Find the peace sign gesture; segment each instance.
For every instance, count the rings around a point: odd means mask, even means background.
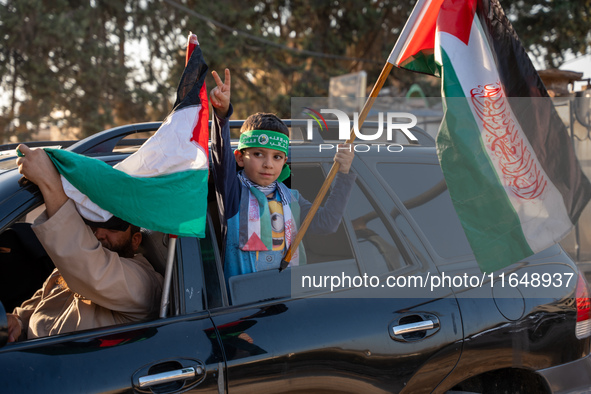
[[[218,116],[223,118],[226,116],[229,109],[231,92],[231,78],[229,68],[225,68],[225,79],[223,83],[221,79],[216,71],[212,71],[212,75],[217,85],[217,86],[212,89],[210,93],[210,100],[215,111]]]

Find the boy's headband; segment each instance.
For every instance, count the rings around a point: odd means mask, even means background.
[[[280,151],[288,155],[289,137],[282,133],[268,130],[251,130],[241,134],[238,146],[238,150],[255,147],[272,149]]]
[[[288,155],[289,137],[283,133],[267,130],[251,130],[241,134],[237,149],[239,150],[247,148],[251,148],[255,147],[272,149],[283,152],[286,156]],[[285,163],[277,180],[282,182],[290,176],[291,172],[288,165]]]

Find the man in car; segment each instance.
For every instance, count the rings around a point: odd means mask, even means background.
[[[139,228],[117,219],[120,228],[88,227],[78,213],[73,202],[67,197],[63,189],[60,176],[47,154],[41,149],[33,150],[22,144],[17,147],[22,156],[17,159],[18,171],[38,186],[44,198],[46,210],[34,223],[32,228],[57,267],[34,296],[15,309],[12,314],[7,314],[10,342],[142,320],[157,316],[163,279],[143,256],[136,253],[142,238]]]

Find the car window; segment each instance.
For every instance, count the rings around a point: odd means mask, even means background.
[[[0,277],[0,300],[6,312],[10,313],[24,301],[32,297],[41,286],[54,269],[53,262],[37,239],[31,228],[31,223],[23,222],[16,222],[0,233],[0,260],[2,269]]]
[[[207,308],[214,308],[224,306],[224,301],[223,293],[225,290],[219,285],[224,283],[223,274],[221,271],[221,262],[218,251],[216,247],[215,236],[213,229],[211,217],[208,217],[207,227],[205,233],[205,238],[199,239],[201,254],[201,260],[203,265],[203,269],[207,299]]]
[[[345,260],[354,258],[349,237],[345,230],[342,221],[337,230],[334,234],[322,235],[307,233],[304,238],[303,243],[306,251],[307,263],[312,264],[340,260]],[[291,182],[292,188],[298,190],[303,198],[313,202],[325,179],[325,175],[320,165],[293,165],[293,169]],[[321,205],[323,207],[328,197],[328,192]],[[305,219],[301,217],[301,222]]]
[[[352,275],[357,275],[359,271],[351,243],[351,239],[343,222],[341,222],[336,232],[332,234],[323,235],[307,233],[302,242],[306,255],[306,264],[288,269],[281,274],[275,269],[240,275],[231,277],[228,282],[228,297],[232,304],[240,304],[269,299],[273,299],[304,295],[300,289],[294,287],[290,279],[293,274],[302,275],[313,272],[345,272]],[[290,179],[285,182],[287,186],[296,190],[306,199],[312,202],[315,198],[325,179],[324,171],[319,164],[292,164],[292,174]]]
[[[342,221],[334,234],[322,235],[307,233],[303,239],[307,260],[307,265],[294,267],[292,273],[296,279],[291,282],[292,296],[297,297],[328,291],[323,286],[315,289],[301,287],[297,278],[313,275],[317,276],[338,274],[355,275],[363,274],[380,275],[410,267],[408,255],[402,252],[402,238],[409,242],[406,232],[413,233],[408,224],[400,214],[392,218],[391,213],[378,204],[374,191],[367,187],[359,176],[353,186]],[[275,269],[271,272],[263,271],[239,276],[230,281],[230,297],[233,303],[250,302],[258,300],[288,296],[290,283],[288,275],[277,274]],[[325,170],[318,164],[300,164],[292,164],[292,176],[289,183],[292,188],[299,191],[303,197],[310,201],[314,200],[325,179]],[[397,230],[393,227],[402,224],[402,228]],[[283,286],[283,291],[276,287]],[[325,204],[327,196],[321,206]],[[416,243],[416,239],[411,240]]]
[[[358,258],[363,265],[363,271],[376,275],[397,270],[406,266],[406,262],[393,238],[393,230],[388,224],[386,217],[377,205],[369,190],[358,181],[353,188],[347,208],[347,214],[351,221],[358,250]]]
[[[23,212],[18,220],[5,228],[0,233],[0,259],[2,263],[3,270],[0,276],[0,300],[8,313],[28,299],[39,289],[40,289],[55,267],[51,259],[47,254],[31,228],[32,223],[45,210],[45,204],[27,212]],[[166,246],[162,246],[164,234],[142,229],[143,237],[139,252],[143,254],[154,267],[156,271],[164,275],[166,252]],[[173,264],[173,278],[171,282],[170,297],[168,316],[173,316],[181,313],[180,307],[178,283],[177,263],[176,258]],[[160,298],[156,306],[159,311]],[[133,321],[122,325],[134,324]]]
[[[451,258],[473,254],[471,250],[451,201],[440,167],[434,164],[378,163],[377,168],[380,175],[401,200],[423,232],[438,255],[444,258]]]

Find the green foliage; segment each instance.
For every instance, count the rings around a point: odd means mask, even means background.
[[[161,89],[158,79],[147,79],[148,75],[144,71],[129,65],[133,58],[127,55],[126,44],[138,38],[138,30],[133,29],[135,15],[132,1],[104,0],[85,2],[62,0],[47,1],[33,0],[5,1],[0,7],[0,70],[2,74],[2,87],[5,92],[10,92],[9,103],[3,103],[3,121],[10,126],[1,130],[16,135],[19,140],[25,139],[42,124],[59,126],[63,129],[76,128],[81,130],[81,138],[121,122],[146,120],[146,110],[151,103],[155,109],[162,105],[162,95],[169,96],[169,89]],[[145,56],[145,61],[153,60],[155,56],[151,53]],[[147,95],[150,86],[154,91]]]
[[[579,55],[588,53],[591,40],[590,28],[591,24],[591,0],[499,0],[525,48],[536,58],[540,58],[546,67],[559,67],[565,60],[565,55]]]
[[[277,113],[280,117],[290,117],[290,97],[327,96],[330,77],[363,70],[367,72],[369,89],[376,80],[413,6],[410,2],[394,0],[267,0],[250,1],[230,0],[213,2],[198,0],[91,0],[82,2],[70,0],[5,0],[0,3],[0,89],[3,94],[0,104],[0,142],[15,134],[19,140],[26,140],[42,127],[56,125],[63,129],[81,130],[79,138],[113,126],[138,121],[161,120],[170,112],[177,84],[184,66],[184,48],[188,31],[197,33],[210,69],[222,74],[225,67],[232,71],[232,100],[237,118],[261,111]],[[543,56],[548,65],[559,65],[570,50],[574,54],[587,52],[590,37],[588,31],[591,0],[564,1],[550,0],[501,0],[524,44],[535,54]],[[439,80],[395,69],[387,82],[402,96],[412,83],[419,82],[428,96],[439,95]],[[206,81],[210,90],[215,84],[210,75]]]

